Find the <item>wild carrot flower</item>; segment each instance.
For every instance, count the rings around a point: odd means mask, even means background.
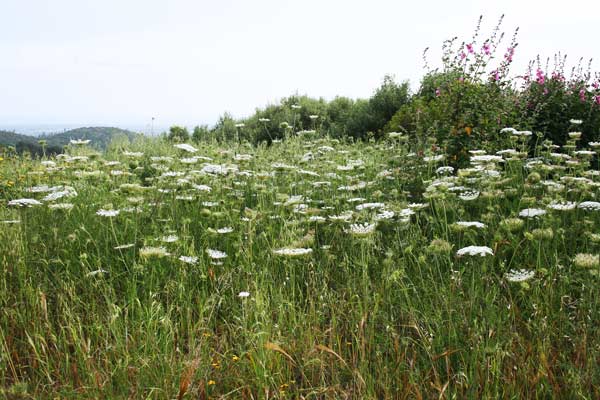
[[[510,282],[523,282],[528,280],[534,277],[536,272],[528,270],[522,269],[521,269],[519,270],[511,270],[504,275],[505,279]]]
[[[471,256],[475,256],[477,255],[483,257],[487,255],[494,255],[493,250],[490,248],[486,246],[468,246],[458,250],[456,254],[460,257],[467,255]]]

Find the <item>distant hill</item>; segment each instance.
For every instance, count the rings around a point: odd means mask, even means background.
[[[46,140],[48,148],[61,148],[66,145],[72,140],[90,140],[90,146],[103,150],[105,149],[113,138],[119,135],[125,135],[131,140],[137,136],[138,134],[128,130],[112,127],[83,127],[53,134],[43,135],[37,137],[6,131],[0,131],[0,145],[20,147],[25,147],[31,151],[32,147],[38,146],[39,140]]]
[[[63,146],[69,144],[70,140],[90,140],[90,146],[91,146],[101,149],[105,149],[111,141],[113,137],[120,135],[125,135],[131,140],[135,138],[138,134],[128,130],[112,127],[83,127],[58,133],[47,135],[42,135],[35,139],[37,140],[46,140],[49,146]]]
[[[31,136],[19,134],[13,132],[0,130],[0,145],[11,146],[16,146],[17,142],[37,143],[37,138]]]

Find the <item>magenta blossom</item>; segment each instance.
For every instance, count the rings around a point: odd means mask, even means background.
[[[473,45],[471,44],[467,44],[466,47],[469,54],[473,54],[474,50],[473,49]]]
[[[536,79],[538,84],[543,85],[545,82],[545,76],[542,70],[538,68],[536,72],[536,75],[537,79]]]
[[[600,105],[600,95],[596,95],[595,97],[594,95],[594,101],[596,105]]]
[[[496,82],[500,80],[500,74],[497,68],[496,70],[492,71],[493,77]]]
[[[586,90],[582,88],[581,90],[580,88],[579,95],[580,101],[584,102],[586,98],[585,95],[586,95],[585,91]]]
[[[461,60],[464,60],[467,56],[465,52],[463,51],[462,50],[460,54]]]
[[[546,95],[550,92],[549,91],[548,88],[544,88],[543,94]]]
[[[597,81],[592,84],[592,85],[594,89],[598,89],[600,85],[598,81]]]
[[[483,51],[486,55],[490,55],[491,53],[490,45],[487,42],[483,44],[482,49]]]
[[[508,62],[512,62],[514,54],[515,49],[513,48],[515,47],[509,47],[504,57]]]
[[[438,97],[442,96],[441,95],[441,92],[439,88],[436,88],[435,92],[435,96]]]

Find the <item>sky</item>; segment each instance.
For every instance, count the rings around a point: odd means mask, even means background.
[[[65,124],[76,125],[147,126],[153,117],[160,126],[213,124],[225,110],[237,118],[249,116],[259,107],[263,107],[295,93],[331,99],[337,95],[359,98],[369,97],[388,73],[400,81],[409,80],[415,89],[424,72],[422,56],[423,48],[430,47],[429,64],[440,67],[440,51],[443,40],[455,36],[467,40],[471,37],[479,16],[483,14],[482,35],[489,33],[504,13],[505,47],[516,27],[520,28],[513,72],[522,73],[527,63],[538,54],[545,59],[560,51],[569,55],[569,65],[577,64],[579,57],[599,59],[598,22],[600,2],[589,0],[556,1],[518,0],[491,1],[313,0],[218,0],[0,0],[0,126],[24,124]]]

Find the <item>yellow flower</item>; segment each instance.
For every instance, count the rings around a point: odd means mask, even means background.
[[[209,386],[214,385],[217,383],[213,380],[209,380],[208,383]]]
[[[234,361],[238,361],[239,359],[239,357],[235,355],[232,357],[233,362]]]

